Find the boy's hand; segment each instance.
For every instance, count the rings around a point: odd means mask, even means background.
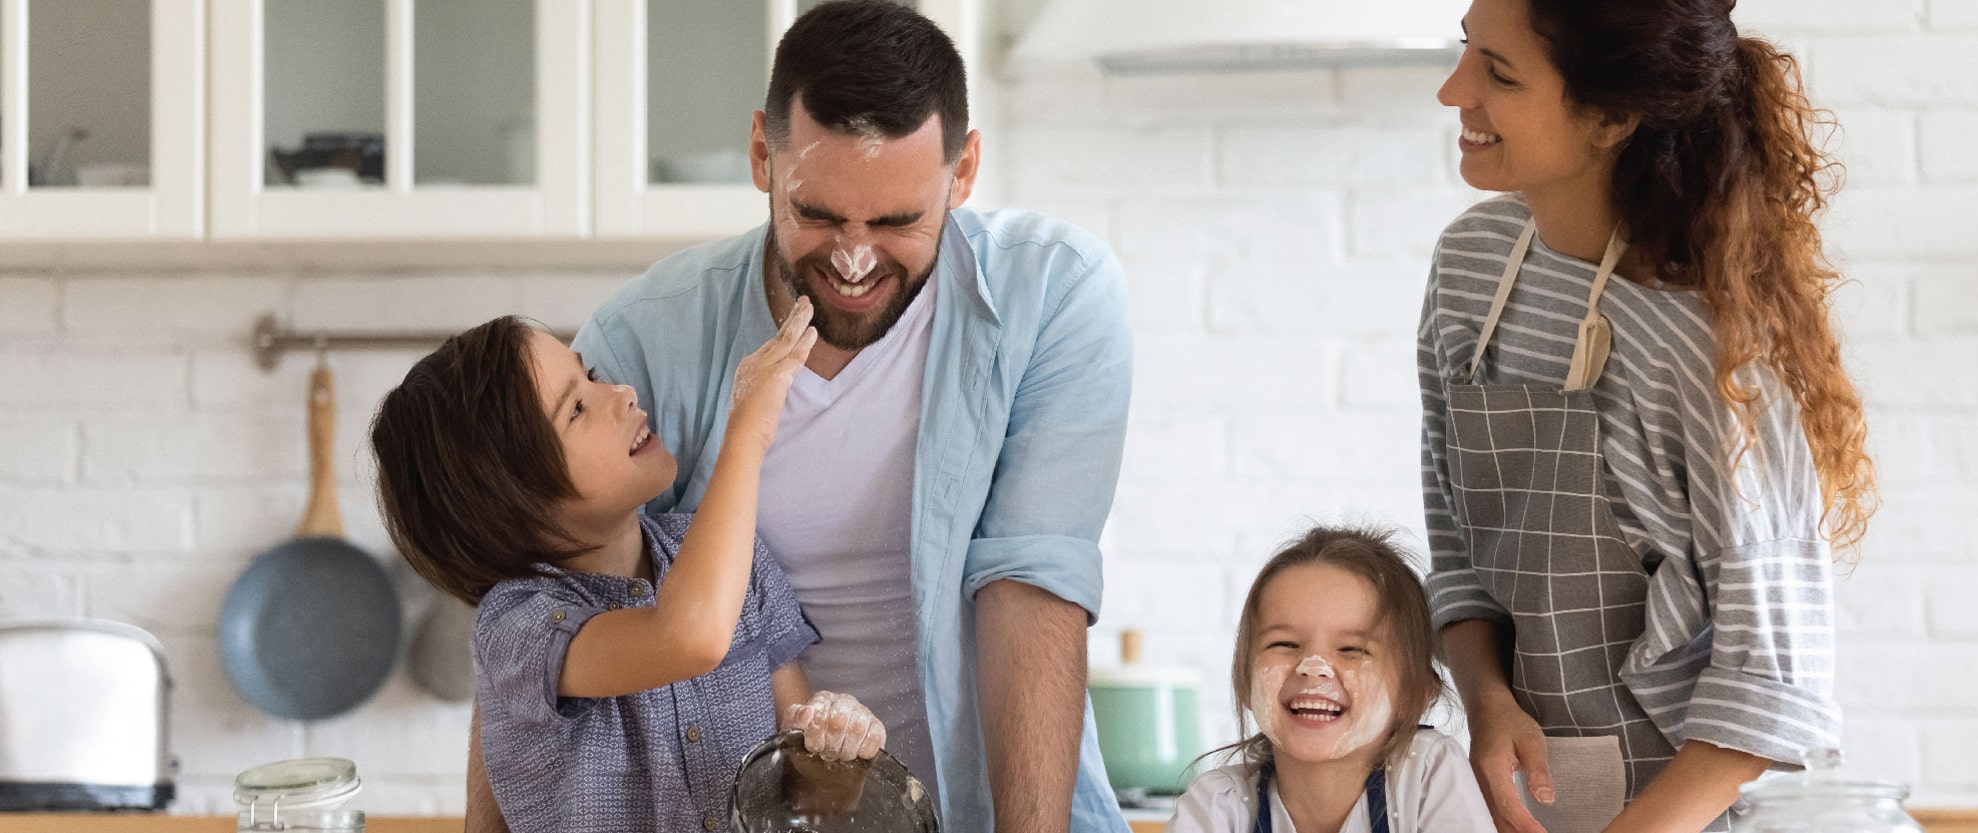
[[[806,704],[791,705],[789,727],[803,733],[806,750],[829,761],[868,760],[874,758],[883,746],[886,738],[885,728],[872,712],[851,695],[819,691]]]
[[[781,411],[795,371],[803,365],[818,337],[815,329],[808,326],[813,310],[809,298],[799,297],[772,339],[741,362],[736,370],[728,436],[733,437],[738,430],[749,432],[761,440],[765,449],[774,440],[780,421]]]

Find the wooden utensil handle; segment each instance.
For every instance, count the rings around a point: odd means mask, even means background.
[[[327,366],[319,365],[312,373],[310,378],[307,422],[310,460],[310,495],[306,511],[296,533],[300,536],[321,536],[342,537],[343,529],[337,501],[334,463],[335,431],[334,378]]]

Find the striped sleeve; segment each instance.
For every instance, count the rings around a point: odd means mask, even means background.
[[[1685,718],[1684,736],[1796,766],[1807,749],[1839,746],[1840,710],[1832,695],[1835,673],[1835,632],[1831,545],[1819,535],[1819,514],[1822,506],[1816,470],[1794,400],[1768,368],[1757,362],[1739,372],[1769,403],[1755,417],[1755,440],[1743,453],[1725,454],[1726,438],[1736,439],[1736,420],[1724,415],[1702,428],[1696,441],[1714,446],[1713,465],[1693,467],[1692,477],[1709,476],[1714,499],[1698,502],[1699,514],[1708,521],[1698,538],[1718,545],[1700,552],[1706,577],[1713,578],[1709,614],[1712,634],[1708,662],[1698,679]]]
[[[1485,591],[1474,570],[1456,507],[1448,467],[1447,444],[1447,407],[1443,384],[1447,353],[1441,349],[1438,322],[1438,285],[1435,265],[1441,262],[1441,248],[1438,244],[1431,266],[1418,335],[1418,374],[1423,405],[1422,456],[1423,501],[1431,555],[1431,569],[1426,581],[1435,629],[1466,619],[1486,619],[1509,624],[1511,616]]]

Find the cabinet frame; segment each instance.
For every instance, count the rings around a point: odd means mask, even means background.
[[[10,240],[110,239],[196,239],[205,235],[205,168],[206,0],[150,0],[150,91],[149,186],[133,188],[37,187],[28,186],[30,85],[29,26],[32,4],[63,0],[0,0],[0,111],[0,220],[0,228]]]

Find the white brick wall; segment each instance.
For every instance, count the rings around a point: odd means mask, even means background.
[[[1275,544],[1313,519],[1393,523],[1421,547],[1412,335],[1429,248],[1442,224],[1476,197],[1454,177],[1453,120],[1432,99],[1443,72],[1432,67],[1121,79],[1064,71],[1007,82],[997,147],[1007,201],[1071,218],[1114,243],[1128,269],[1140,362],[1124,472],[1106,542],[1108,606],[1094,634],[1094,662],[1112,662],[1120,628],[1146,630],[1151,661],[1189,665],[1205,679],[1205,718],[1215,744],[1231,732],[1225,677],[1236,609],[1255,569]],[[377,698],[346,718],[308,726],[269,719],[240,703],[218,668],[213,631],[223,587],[258,551],[290,534],[303,506],[302,396],[310,359],[292,355],[269,374],[256,369],[244,341],[255,316],[271,310],[296,326],[449,329],[515,311],[571,328],[633,270],[355,274],[300,268],[239,274],[0,274],[0,616],[85,614],[129,620],[159,633],[176,677],[173,747],[185,763],[179,812],[225,812],[233,773],[254,763],[303,754],[351,754],[372,778],[364,802],[374,813],[458,812],[467,710],[434,700],[398,673]],[[1867,396],[1886,498],[1854,575],[1841,585],[1842,681],[1850,755],[1866,773],[1918,784],[1917,804],[1978,805],[1977,743],[1978,569],[1959,527],[1978,500],[1978,238],[1965,227],[1977,204],[1978,0],[1745,0],[1739,12],[1807,59],[1816,103],[1837,109],[1852,178],[1826,228],[1849,282],[1835,300],[1851,364]],[[369,409],[417,353],[332,354],[338,376],[340,497],[352,540],[386,557],[360,450]],[[428,597],[394,560],[410,623]]]
[[[1363,519],[1402,526],[1412,547],[1422,543],[1417,479],[1419,414],[1411,347],[1429,249],[1442,225],[1476,197],[1454,176],[1454,117],[1433,101],[1444,69],[1361,69],[1173,78],[1105,78],[1082,70],[1026,74],[1007,88],[1006,131],[1009,203],[1064,211],[1109,237],[1128,268],[1140,362],[1123,479],[1107,541],[1107,608],[1093,635],[1094,663],[1111,662],[1120,628],[1145,630],[1151,661],[1187,665],[1203,676],[1212,745],[1232,739],[1226,679],[1234,617],[1257,563],[1306,519]],[[1977,214],[1978,0],[1744,0],[1741,25],[1777,38],[1806,61],[1815,104],[1833,108],[1844,130],[1834,145],[1848,167],[1848,183],[1826,224],[1832,254],[1850,280],[1835,297],[1850,366],[1865,392],[1886,501],[1855,571],[1839,588],[1848,753],[1862,772],[1918,785],[1914,804],[1977,806],[1978,682],[1978,569],[1956,524],[1978,506],[1978,236],[1966,227]],[[1226,598],[1187,612],[1173,601],[1176,580],[1225,589]],[[1106,160],[1074,175],[1064,160]]]

